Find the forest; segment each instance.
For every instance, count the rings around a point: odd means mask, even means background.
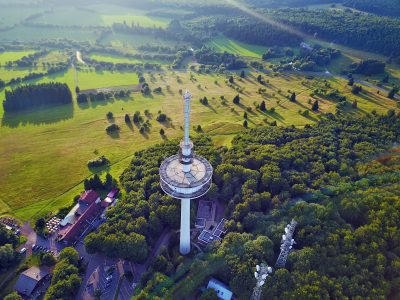
[[[214,148],[205,136],[194,141],[198,152],[209,160],[215,169],[214,182],[206,198],[222,201],[227,204],[228,232],[221,245],[208,247],[204,263],[220,259],[226,262],[213,275],[230,284],[238,299],[248,299],[254,285],[252,274],[254,265],[263,259],[272,266],[279,253],[280,236],[286,223],[295,218],[299,223],[296,238],[296,251],[289,257],[288,270],[278,270],[270,279],[265,290],[273,299],[309,299],[349,298],[384,299],[386,295],[397,291],[400,287],[396,278],[400,269],[399,213],[399,203],[394,201],[394,195],[398,195],[399,170],[387,171],[385,165],[377,164],[370,171],[366,164],[400,140],[400,116],[391,111],[386,115],[369,114],[364,118],[328,115],[327,119],[314,126],[309,125],[302,129],[295,128],[265,127],[250,130],[234,138],[231,148]],[[177,143],[169,142],[136,153],[129,168],[122,174],[120,180],[128,195],[117,206],[109,210],[106,223],[101,226],[98,232],[92,233],[85,239],[86,248],[92,252],[97,250],[112,256],[125,257],[141,263],[146,257],[148,250],[165,227],[177,230],[179,223],[179,203],[161,192],[159,185],[158,167],[163,158],[177,152]],[[155,267],[157,271],[167,276],[182,267],[180,259],[172,260],[173,264]],[[155,284],[149,274],[141,284]],[[282,284],[287,285],[286,292],[282,294]],[[145,292],[152,293],[150,285]],[[382,190],[376,187],[383,184]]]
[[[49,105],[72,104],[72,94],[67,84],[63,83],[44,83],[36,85],[32,84],[20,86],[14,89],[5,91],[5,99],[3,102],[4,111],[8,112],[17,111]]]
[[[400,47],[400,31],[398,29],[400,25],[400,20],[396,18],[383,17],[350,10],[336,9],[331,10],[317,9],[310,10],[306,9],[281,9],[265,11],[265,15],[295,27],[311,36],[315,36],[337,43],[361,49],[365,51],[369,51],[387,55],[399,55]]]
[[[212,16],[208,17],[201,17],[183,23],[182,25],[183,29],[198,40],[203,41],[212,38],[221,33],[229,37],[242,42],[266,46],[296,46],[300,44],[301,40],[298,36],[285,30],[276,27],[254,18],[242,16],[231,17],[223,16]]]
[[[346,6],[371,13],[384,15],[391,16],[400,16],[400,4],[398,1],[384,0],[374,1],[376,0],[344,0],[343,3]]]

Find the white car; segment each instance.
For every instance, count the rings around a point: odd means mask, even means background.
[[[25,253],[27,249],[25,248],[21,248],[23,249],[20,249],[19,253],[21,254]]]

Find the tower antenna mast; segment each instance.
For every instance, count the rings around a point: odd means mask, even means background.
[[[180,149],[178,154],[167,158],[161,163],[159,171],[160,177],[160,183],[161,187],[165,193],[177,199],[181,199],[181,217],[180,240],[180,253],[186,256],[190,251],[190,203],[191,199],[195,199],[200,197],[207,193],[211,186],[212,180],[213,169],[210,163],[204,158],[195,154],[193,150],[194,146],[189,136],[190,124],[190,114],[191,94],[187,90],[184,95],[184,135],[183,139],[180,143]]]

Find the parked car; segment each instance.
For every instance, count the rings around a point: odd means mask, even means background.
[[[25,253],[27,249],[25,248],[21,248],[23,249],[20,249],[19,253],[22,254],[24,254]]]

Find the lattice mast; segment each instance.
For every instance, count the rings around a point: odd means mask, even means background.
[[[297,223],[293,218],[291,222],[291,223],[286,226],[285,229],[285,233],[286,234],[282,235],[281,248],[280,246],[281,251],[275,265],[275,268],[284,268],[289,254],[292,249],[293,245],[296,243],[294,239],[293,240],[293,236]]]
[[[254,287],[252,295],[250,299],[253,300],[257,300],[261,299],[262,289],[262,287],[265,283],[265,281],[268,276],[268,275],[272,273],[273,269],[264,263],[260,263],[262,264],[256,266],[256,271],[254,275],[257,281],[256,286]]]

